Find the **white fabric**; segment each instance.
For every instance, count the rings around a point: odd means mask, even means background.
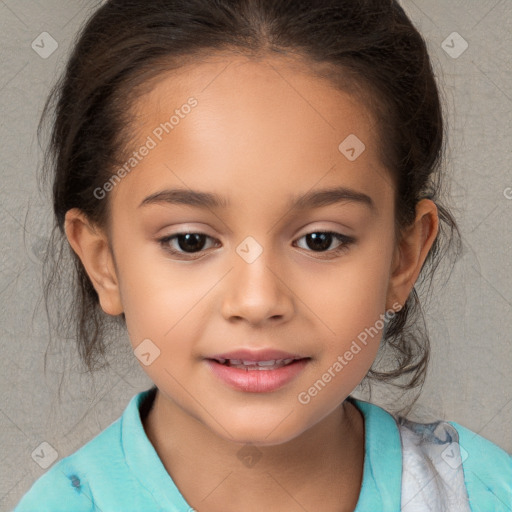
[[[416,423],[401,417],[398,422],[402,445],[402,460],[403,464],[402,481],[401,512],[471,512],[467,490],[465,484],[462,464],[464,456],[467,456],[458,443],[458,434],[454,427],[446,422],[440,421],[428,424]]]

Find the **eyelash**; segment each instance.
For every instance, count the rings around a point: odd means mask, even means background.
[[[331,257],[335,257],[345,252],[349,249],[349,246],[356,242],[356,239],[333,231],[323,231],[320,230],[307,233],[298,239],[299,240],[311,234],[324,234],[331,235],[342,244],[337,248],[325,251],[316,251],[303,249],[307,251],[320,254],[327,254]],[[183,257],[190,260],[199,259],[193,255],[206,251],[203,249],[195,253],[188,253],[174,249],[169,246],[169,242],[177,237],[189,234],[198,235],[202,235],[209,239],[214,239],[204,233],[188,231],[178,233],[158,239],[158,241],[164,250],[172,255]]]

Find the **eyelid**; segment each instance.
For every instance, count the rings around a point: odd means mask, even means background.
[[[300,248],[307,253],[318,254],[320,259],[324,258],[335,257],[350,248],[348,247],[358,241],[355,237],[324,228],[318,228],[309,230],[302,235],[294,239],[294,244],[308,235],[315,233],[329,234],[341,244],[338,247],[324,251],[316,251]],[[174,239],[182,235],[190,234],[201,235],[215,242],[221,242],[214,237],[200,231],[195,231],[191,229],[182,230],[175,233],[158,238],[158,242],[166,252],[179,257],[184,256],[184,259],[192,260],[201,258],[210,249],[202,249],[195,253],[189,253],[168,247],[169,242]]]

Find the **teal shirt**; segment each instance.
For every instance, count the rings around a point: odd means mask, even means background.
[[[147,410],[151,406],[156,386],[137,394],[132,398],[121,416],[104,430],[74,453],[58,461],[34,483],[15,508],[13,512],[147,512],[151,511],[188,512],[194,511],[183,497],[163,465],[157,453],[145,433],[141,418],[141,407]],[[364,415],[365,435],[365,452],[362,487],[355,512],[398,512],[402,509],[401,497],[403,458],[401,436],[397,420],[383,409],[370,403],[349,398]],[[463,472],[471,512],[512,512],[512,457],[496,445],[454,422],[448,422],[458,433],[460,446],[464,449]]]

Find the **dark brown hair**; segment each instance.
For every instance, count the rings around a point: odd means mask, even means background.
[[[416,287],[433,281],[434,273],[443,254],[456,242],[457,255],[460,248],[460,235],[454,218],[440,202],[445,129],[439,93],[425,42],[397,2],[392,0],[153,0],[107,0],[87,21],[78,35],[65,70],[48,97],[38,130],[39,135],[47,118],[51,123],[51,136],[46,150],[43,177],[52,182],[55,223],[50,240],[46,271],[45,297],[48,311],[50,294],[57,295],[58,326],[73,329],[82,361],[91,372],[98,368],[105,351],[106,328],[112,321],[123,326],[124,314],[113,319],[101,311],[97,295],[79,259],[69,246],[63,231],[65,214],[71,208],[79,208],[99,227],[108,226],[109,200],[97,200],[93,191],[104,184],[121,162],[136,128],[127,115],[135,100],[164,72],[194,63],[199,58],[221,52],[232,52],[253,57],[279,53],[298,56],[318,76],[327,77],[337,87],[359,94],[372,111],[380,134],[381,154],[395,185],[396,238],[415,219],[415,206],[422,197],[434,200],[438,208],[440,230],[423,266],[420,276],[404,307],[386,326],[381,347],[388,356],[382,369],[377,362],[368,373],[369,378],[392,382],[406,390],[421,386],[425,378],[430,349],[428,336]],[[69,259],[73,260],[72,271],[76,286],[70,290],[57,284],[60,279],[67,278],[64,270]]]

